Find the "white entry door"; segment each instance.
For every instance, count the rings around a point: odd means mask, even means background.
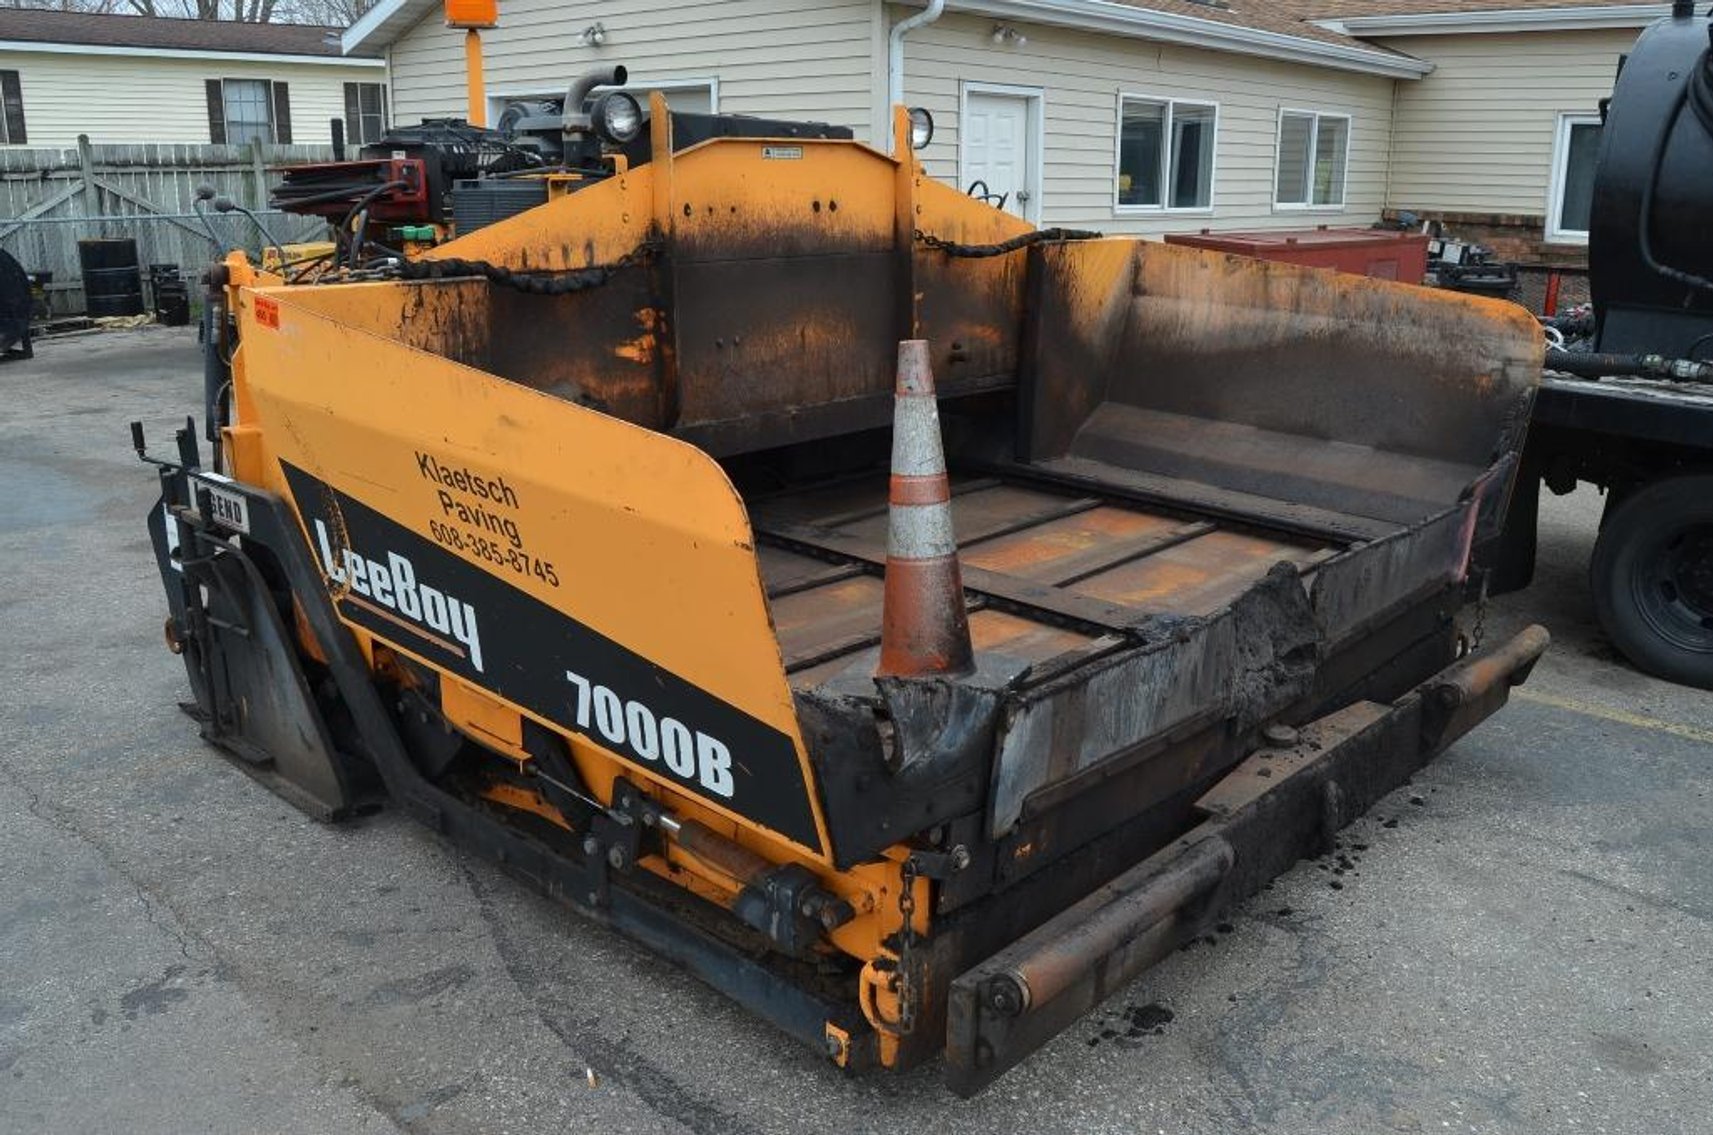
[[[1035,187],[1039,140],[1035,136],[1037,94],[965,88],[960,133],[960,190],[982,194],[984,186],[990,202],[1026,220],[1037,220],[1040,212]]]

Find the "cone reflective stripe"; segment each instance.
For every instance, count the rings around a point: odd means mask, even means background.
[[[879,675],[910,676],[965,673],[973,669],[973,657],[950,505],[950,497],[927,341],[910,339],[899,344],[889,502],[889,542],[885,578]]]

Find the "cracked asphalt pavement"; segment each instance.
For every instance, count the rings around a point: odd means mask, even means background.
[[[1713,1106],[1713,696],[1644,678],[1616,657],[1597,631],[1582,580],[1601,501],[1591,490],[1546,502],[1538,586],[1494,604],[1489,634],[1544,621],[1556,645],[1512,704],[1346,832],[1335,857],[1301,864],[1231,916],[1214,941],[1173,955],[974,1102],[951,1098],[934,1071],[850,1079],[673,967],[390,814],[335,828],[310,822],[200,743],[176,703],[189,695],[181,665],[161,644],[163,601],[143,526],[155,479],[130,453],[127,422],[141,417],[158,441],[199,404],[199,365],[191,335],[154,329],[42,342],[37,359],[0,369],[0,1002],[0,1132],[743,1132],[840,1131],[1270,1133],[1706,1133]]]

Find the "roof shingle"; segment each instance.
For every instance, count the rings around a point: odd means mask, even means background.
[[[1501,11],[1567,9],[1590,7],[1649,7],[1655,0],[1106,0],[1122,6],[1198,18],[1348,46],[1376,49],[1377,44],[1320,26],[1315,21],[1364,16],[1447,14]]]
[[[339,29],[312,25],[270,24],[22,9],[0,9],[0,41],[52,43],[110,47],[124,47],[339,57]]]
[[[1212,3],[1201,0],[1109,0],[1121,6],[1196,18],[1352,47],[1375,49],[1373,45],[1350,36],[1305,22],[1306,17],[1295,11],[1289,0],[1216,0]]]
[[[1657,0],[1277,0],[1276,7],[1293,14],[1300,20],[1321,20],[1347,17],[1442,14],[1605,7],[1623,8],[1652,6]]]

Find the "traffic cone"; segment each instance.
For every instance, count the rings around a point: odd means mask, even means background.
[[[889,544],[885,574],[879,676],[901,677],[967,673],[975,668],[951,512],[949,486],[941,438],[934,382],[925,339],[899,342],[889,500]]]

